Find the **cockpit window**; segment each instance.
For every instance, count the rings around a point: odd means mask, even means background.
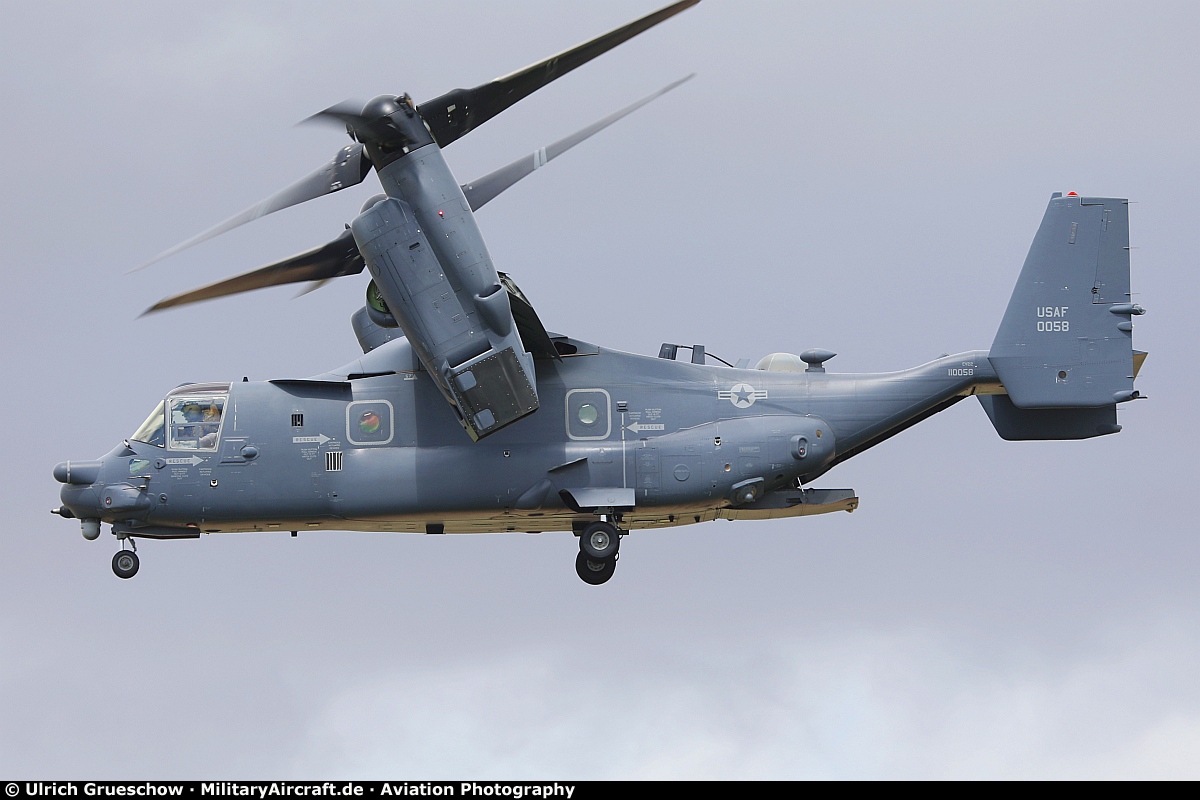
[[[202,396],[173,396],[167,400],[167,411],[170,421],[171,449],[206,450],[215,450],[227,397],[223,395],[206,395]]]
[[[160,403],[130,439],[159,447],[165,447],[165,419],[162,402]]]

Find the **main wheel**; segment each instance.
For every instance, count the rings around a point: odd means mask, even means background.
[[[584,529],[580,537],[580,551],[595,561],[609,559],[616,555],[619,548],[620,538],[618,529],[610,523],[597,521],[590,524]]]
[[[126,579],[132,578],[138,571],[140,565],[138,557],[135,552],[122,550],[115,554],[112,560],[112,567],[113,571],[119,578]]]
[[[596,561],[581,551],[576,558],[576,572],[585,583],[592,585],[599,585],[608,581],[614,575],[617,558],[615,557]]]

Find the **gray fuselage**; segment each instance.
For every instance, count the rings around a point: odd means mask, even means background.
[[[176,445],[172,418],[160,446],[131,440],[98,463],[93,484],[63,486],[63,502],[78,518],[102,518],[137,536],[160,538],[216,532],[312,529],[465,532],[568,530],[597,512],[572,508],[569,495],[587,490],[634,489],[635,505],[621,514],[622,528],[640,528],[693,523],[728,516],[723,510],[755,507],[822,474],[832,466],[970,394],[995,389],[995,376],[982,350],[949,356],[912,369],[882,374],[834,374],[821,371],[779,372],[698,365],[613,351],[558,337],[562,350],[577,352],[535,362],[541,409],[484,440],[473,442],[404,339],[393,340],[341,369],[306,380],[230,383],[219,432],[203,448]],[[734,487],[757,482],[755,502],[741,503]],[[165,405],[170,416],[171,400],[194,391],[186,386],[172,392]],[[226,389],[220,385],[193,390],[205,396]]]

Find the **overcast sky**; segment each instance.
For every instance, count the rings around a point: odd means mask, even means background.
[[[77,524],[47,514],[59,501],[54,462],[98,457],[131,433],[166,391],[184,381],[304,377],[349,361],[359,352],[348,319],[362,303],[365,276],[350,277],[297,300],[286,287],[138,319],[155,299],[327,242],[377,189],[373,182],[265,219],[131,276],[126,270],[317,168],[346,142],[336,131],[293,123],[344,98],[408,91],[419,102],[460,86],[473,86],[636,18],[665,0],[562,2],[0,3],[0,229],[5,525],[0,591],[0,775],[31,777],[412,777],[1200,777],[1200,550],[1193,513],[1198,281],[1200,6],[1194,3],[757,3],[708,0],[547,87],[448,149],[449,164],[464,183],[694,71],[699,77],[564,156],[479,212],[495,264],[515,277],[550,329],[626,351],[655,354],[661,341],[699,342],[727,360],[822,346],[838,352],[831,371],[892,370],[989,344],[1052,191],[1132,198],[1133,289],[1150,314],[1137,320],[1134,346],[1151,352],[1137,385],[1150,399],[1120,407],[1121,434],[1083,442],[1003,443],[971,399],[833,470],[819,484],[858,490],[858,512],[770,522],[716,523],[630,535],[611,583],[587,587],[574,575],[575,540],[568,534],[429,537],[355,533],[232,536],[141,544],[141,573],[125,582],[111,574],[112,536],[84,542]]]

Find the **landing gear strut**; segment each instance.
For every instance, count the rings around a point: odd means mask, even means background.
[[[620,541],[620,531],[612,524],[605,520],[589,523],[581,532],[579,541],[580,552],[576,560],[576,572],[582,580],[591,585],[599,585],[608,581],[615,571]]]

